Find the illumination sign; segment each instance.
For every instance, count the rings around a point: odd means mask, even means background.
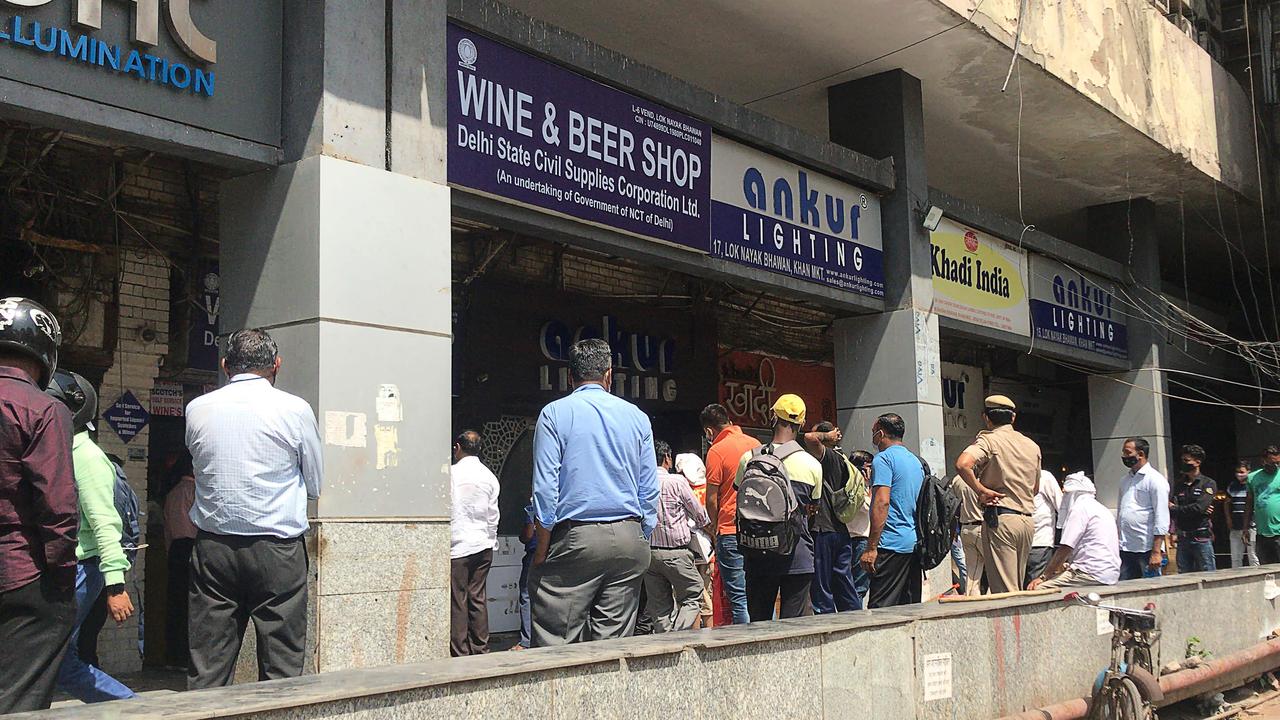
[[[190,0],[167,0],[162,4],[160,0],[108,0],[133,7],[131,40],[141,48],[128,48],[102,41],[93,36],[93,31],[102,29],[102,0],[0,0],[0,5],[31,9],[47,5],[52,2],[73,2],[74,8],[70,29],[26,18],[19,14],[0,18],[0,44],[18,50],[55,56],[67,61],[80,63],[199,96],[214,97],[217,77],[212,69],[149,53],[159,42],[159,24],[162,13],[174,41],[191,57],[203,65],[214,65],[217,60],[217,43],[203,34],[191,18]]]

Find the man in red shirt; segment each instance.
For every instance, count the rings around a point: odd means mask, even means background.
[[[56,368],[61,333],[56,319],[38,304],[25,298],[0,298],[0,645],[7,659],[0,663],[0,714],[49,708],[59,667],[75,618],[76,551],[79,510],[72,463],[72,418],[64,404],[43,392]]]
[[[712,443],[706,457],[706,469],[708,489],[706,507],[711,520],[716,549],[716,557],[723,588],[731,606],[733,624],[750,623],[747,602],[744,562],[737,543],[735,478],[742,455],[761,445],[757,440],[743,433],[740,427],[731,423],[727,409],[719,404],[712,404],[701,410],[700,419],[705,435]]]

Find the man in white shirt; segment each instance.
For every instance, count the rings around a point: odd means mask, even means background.
[[[1024,583],[1024,588],[1035,578],[1044,573],[1053,555],[1056,537],[1056,531],[1061,525],[1058,509],[1062,502],[1063,494],[1058,481],[1052,472],[1042,469],[1040,473],[1039,489],[1034,499],[1034,510],[1033,514],[1034,532]]]
[[[1130,438],[1123,444],[1122,461],[1130,470],[1122,481],[1117,508],[1117,524],[1119,533],[1121,564],[1120,580],[1160,576],[1164,553],[1165,539],[1169,531],[1169,484],[1166,478],[1148,463],[1149,443],[1143,438]]]
[[[1028,590],[1115,584],[1120,576],[1120,557],[1118,532],[1110,512],[1095,497],[1096,490],[1091,480],[1081,471],[1068,476],[1064,487],[1065,495],[1061,513],[1065,518],[1061,541],[1046,571],[1030,582]]]
[[[489,634],[486,597],[487,578],[497,544],[499,484],[495,476],[479,459],[483,440],[476,431],[466,430],[456,437],[452,450],[455,462],[451,469],[452,504],[451,527],[451,655],[455,657],[487,653]]]
[[[274,387],[281,363],[276,344],[265,330],[249,329],[231,333],[222,365],[230,384],[193,400],[186,409],[186,442],[193,459],[196,495],[189,517],[198,530],[192,553],[189,599],[189,690],[230,685],[248,617],[254,619],[260,680],[301,676],[307,625],[307,557],[303,537],[308,528],[307,503],[321,494],[322,448],[314,412],[306,401]]]

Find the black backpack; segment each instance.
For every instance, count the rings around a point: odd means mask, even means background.
[[[956,525],[962,502],[950,489],[948,485],[931,473],[928,463],[920,459],[924,478],[917,500],[915,515],[917,538],[915,553],[923,571],[933,569],[950,555]]]
[[[114,495],[114,505],[122,521],[121,545],[131,565],[135,560],[141,538],[140,513],[140,500],[130,485],[122,468],[118,465],[111,463],[115,472]]]

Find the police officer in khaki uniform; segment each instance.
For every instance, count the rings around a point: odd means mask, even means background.
[[[977,440],[958,457],[956,468],[961,477],[977,495],[984,508],[984,522],[982,526],[982,545],[985,573],[991,593],[1020,591],[1034,534],[1034,499],[1039,487],[1041,463],[1040,447],[1033,441],[1013,428],[1017,406],[1006,396],[994,395],[986,398],[984,414],[989,430],[978,432]]]

